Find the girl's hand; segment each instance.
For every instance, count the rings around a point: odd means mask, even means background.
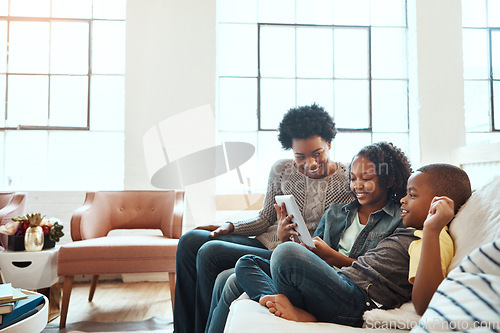
[[[314,237],[313,240],[315,247],[314,249],[308,248],[319,257],[326,261],[331,255],[332,251],[335,251],[323,240],[319,237]]]
[[[222,235],[230,233],[234,231],[234,225],[230,222],[228,221],[222,225],[209,225],[196,227],[195,229],[200,230],[204,230],[213,231],[210,233],[210,237],[214,237],[218,235]]]
[[[282,242],[289,241],[293,235],[300,235],[294,228],[298,225],[296,223],[292,223],[291,220],[293,217],[293,215],[288,215],[284,203],[282,203],[281,206],[274,204],[274,207],[276,211],[277,215],[278,226],[277,233],[278,239]]]
[[[424,220],[423,228],[430,231],[434,231],[439,232],[453,219],[454,215],[454,204],[453,200],[444,196],[439,197],[434,197],[431,203],[428,215],[425,221]]]

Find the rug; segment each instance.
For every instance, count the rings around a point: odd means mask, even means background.
[[[65,329],[59,330],[58,326],[59,324],[59,320],[49,323],[41,333],[68,333],[91,332],[124,332],[147,333],[145,332],[169,333],[173,333],[173,323],[172,319],[157,317],[153,317],[147,320],[132,322],[98,322],[86,321],[67,324]]]

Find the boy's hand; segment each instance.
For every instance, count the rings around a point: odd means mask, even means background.
[[[428,215],[423,225],[423,228],[429,231],[435,231],[439,233],[454,217],[454,204],[453,200],[444,196],[439,197],[434,197],[431,203]]]
[[[278,226],[277,233],[278,239],[282,242],[289,241],[292,237],[292,235],[300,235],[294,228],[298,225],[291,222],[293,215],[288,215],[284,203],[282,203],[281,206],[274,204],[274,207],[276,211],[277,215]]]

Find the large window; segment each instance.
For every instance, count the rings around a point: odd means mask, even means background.
[[[406,39],[407,39],[406,0],[240,0],[218,0],[218,46],[217,50],[218,94],[217,112],[219,132],[226,141],[246,141],[254,144],[257,149],[253,164],[241,172],[247,177],[256,181],[252,187],[264,188],[270,166],[279,158],[292,158],[291,153],[282,151],[276,137],[276,129],[284,113],[291,107],[316,102],[332,113],[340,132],[334,142],[332,158],[347,163],[361,147],[372,142],[383,140],[391,141],[407,151],[408,146],[408,85]],[[229,185],[222,176],[218,181],[222,188]]]
[[[1,187],[25,190],[58,189],[120,188],[123,184],[124,80],[125,62],[125,0],[0,0],[0,168],[2,172]]]
[[[467,141],[470,144],[493,141],[498,141],[500,133],[500,0],[462,0],[463,45],[464,63],[464,83]]]

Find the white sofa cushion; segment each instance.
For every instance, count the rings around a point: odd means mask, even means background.
[[[306,323],[291,321],[277,317],[270,313],[266,307],[262,306],[257,302],[251,300],[246,297],[241,297],[232,303],[224,332],[243,333],[253,333],[257,332],[262,333],[280,333],[303,332],[362,332],[364,329],[329,323]],[[401,333],[401,330],[389,330],[385,328],[369,330],[377,332],[396,332]]]

